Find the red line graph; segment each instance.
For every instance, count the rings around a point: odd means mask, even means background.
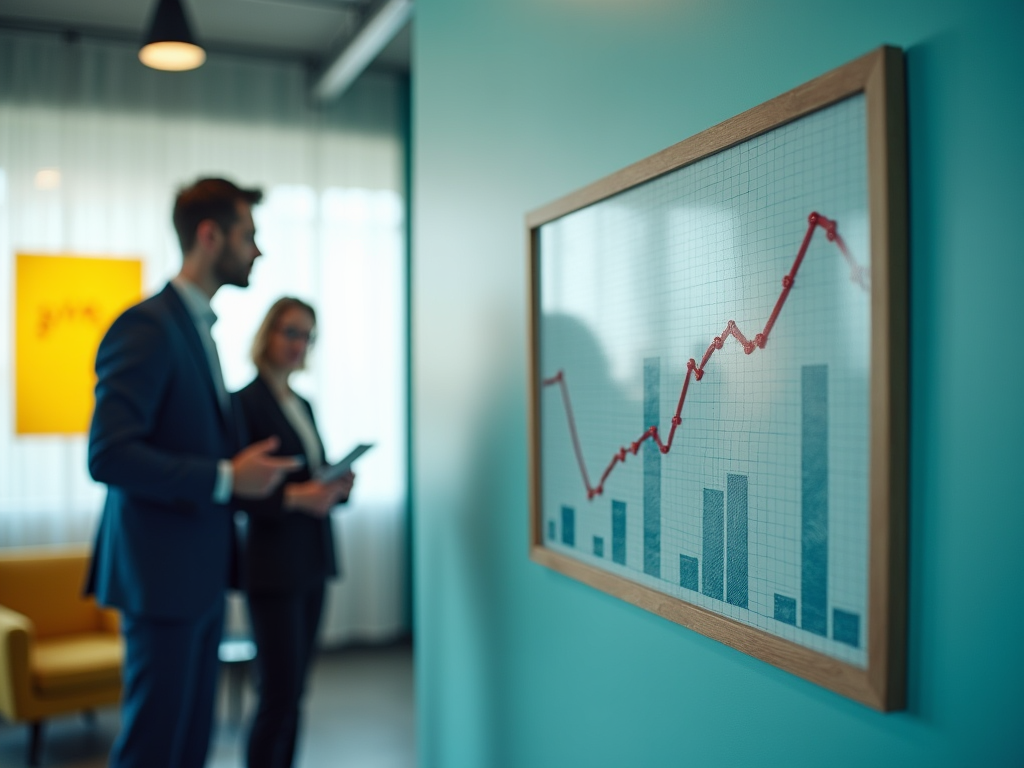
[[[650,426],[628,446],[621,447],[612,457],[596,486],[591,484],[581,449],[564,370],[541,381],[544,387],[559,384],[576,457],[589,500],[603,493],[604,484],[618,463],[624,463],[628,455],[636,455],[641,445],[648,440],[654,440],[662,454],[668,454],[682,420],[682,413],[691,379],[701,380],[715,351],[723,348],[726,339],[731,336],[742,346],[745,354],[750,355],[757,349],[764,349],[776,321],[795,283],[796,277],[817,227],[824,229],[828,240],[835,243],[850,269],[850,280],[867,292],[870,288],[867,270],[853,259],[838,232],[836,222],[813,211],[808,217],[808,227],[790,270],[782,279],[783,288],[762,331],[749,340],[741,331],[734,320],[729,320],[722,333],[711,341],[699,364],[692,357],[687,364],[687,370],[676,409],[672,419],[667,441],[662,441],[657,425]]]

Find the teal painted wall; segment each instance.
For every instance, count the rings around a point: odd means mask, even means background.
[[[1024,2],[882,2],[583,0],[418,0],[414,52],[414,234],[412,304],[416,640],[420,751],[422,768],[575,768],[667,766],[1020,766],[1024,761],[1024,448],[1024,368],[1021,348],[1024,281]],[[885,43],[905,48],[908,68],[911,208],[911,401],[909,710],[884,716],[533,563],[528,558],[524,213],[787,90]]]

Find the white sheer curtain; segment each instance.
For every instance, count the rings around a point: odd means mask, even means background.
[[[154,73],[139,65],[130,46],[84,40],[69,43],[53,36],[0,32],[0,293],[7,307],[0,317],[0,546],[91,540],[105,490],[87,477],[85,436],[15,436],[13,314],[15,253],[72,253],[143,259],[144,294],[157,291],[180,266],[180,254],[169,219],[175,189],[203,175],[220,175],[266,191],[255,216],[263,257],[257,261],[249,290],[223,289],[213,303],[221,319],[214,330],[229,388],[241,388],[255,374],[247,354],[255,329],[270,304],[283,294],[299,295],[319,308],[319,339],[309,368],[295,383],[314,403],[329,456],[341,456],[355,441],[373,441],[378,447],[359,462],[357,487],[350,504],[334,514],[345,577],[330,588],[322,641],[375,640],[400,634],[406,630],[406,369],[404,170],[404,84],[390,76],[365,77],[341,103],[320,111],[307,104],[307,74],[299,64],[214,56],[196,73]]]

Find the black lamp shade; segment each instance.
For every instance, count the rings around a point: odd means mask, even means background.
[[[146,45],[157,42],[181,42],[196,44],[180,0],[159,0],[151,21],[148,34],[142,45]]]
[[[201,65],[205,60],[205,53],[192,34],[181,0],[159,0],[139,54],[140,60],[148,66],[159,69],[178,70],[192,69]]]

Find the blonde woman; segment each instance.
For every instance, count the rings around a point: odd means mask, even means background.
[[[312,306],[298,299],[285,296],[271,307],[254,340],[252,357],[259,374],[238,395],[251,440],[276,436],[280,442],[278,454],[304,457],[302,468],[291,473],[275,493],[263,500],[245,504],[248,522],[242,553],[242,577],[256,643],[259,701],[248,739],[247,758],[248,768],[282,768],[292,765],[300,719],[300,706],[320,621],[326,579],[339,574],[329,517],[332,507],[347,500],[355,477],[350,474],[329,483],[314,479],[316,471],[324,462],[324,452],[309,402],[295,393],[288,384],[291,374],[305,367],[307,353],[315,340],[316,316]]]

